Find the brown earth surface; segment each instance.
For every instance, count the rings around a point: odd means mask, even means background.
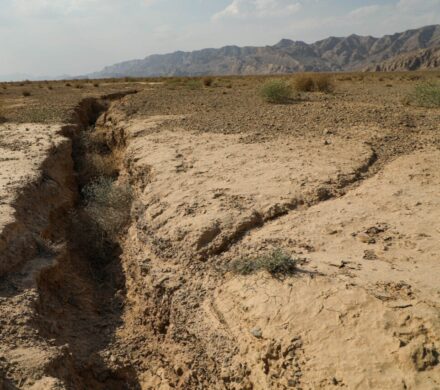
[[[266,104],[257,93],[263,78],[217,78],[213,86],[205,87],[198,81],[181,79],[161,80],[101,81],[99,86],[84,82],[40,84],[7,84],[0,96],[0,115],[6,118],[0,129],[0,389],[334,389],[440,389],[440,109],[426,109],[402,103],[418,81],[438,78],[438,73],[336,75],[337,89],[333,94],[303,93],[289,104]],[[100,176],[111,177],[118,186],[130,186],[132,197],[129,222],[97,253],[91,220],[84,217],[88,207],[85,189],[96,177],[99,168]],[[295,274],[273,275],[265,271],[238,276],[230,265],[241,259],[258,259],[277,248],[296,260]],[[117,210],[109,208],[103,217],[110,218]],[[26,88],[32,96],[23,97]]]

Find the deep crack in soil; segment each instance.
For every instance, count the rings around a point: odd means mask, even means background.
[[[4,276],[1,282],[1,303],[7,305],[11,299],[22,304],[24,311],[29,313],[27,318],[17,311],[18,318],[3,319],[3,336],[15,337],[12,326],[18,322],[24,324],[25,344],[31,344],[34,338],[36,345],[48,342],[55,356],[48,356],[42,367],[29,367],[30,372],[15,371],[13,367],[0,367],[4,376],[2,388],[11,389],[29,386],[40,369],[38,376],[44,375],[53,379],[41,383],[41,389],[60,379],[69,389],[140,389],[134,370],[128,366],[116,370],[110,369],[99,354],[114,338],[115,331],[120,324],[125,298],[125,279],[120,260],[121,250],[117,234],[111,237],[93,221],[86,209],[89,205],[83,190],[98,178],[109,177],[115,182],[119,175],[119,161],[111,149],[118,149],[117,153],[123,155],[123,142],[107,144],[106,139],[112,140],[112,134],[96,125],[98,118],[105,113],[112,101],[122,98],[127,93],[108,95],[101,99],[85,99],[76,109],[73,124],[64,127],[61,132],[71,140],[71,155],[68,147],[63,148],[62,153],[45,165],[49,167],[62,163],[62,168],[69,171],[56,178],[51,177],[50,169],[42,167],[42,182],[53,182],[55,196],[68,196],[68,200],[49,212],[50,222],[43,231],[34,233],[36,251],[27,255],[20,263],[25,263],[25,268]],[[112,165],[111,172],[91,172],[90,152],[96,158],[111,154]],[[23,356],[18,359],[45,358],[38,355],[38,349],[27,349],[12,339],[11,350],[18,346]],[[21,198],[26,200],[29,208],[29,192],[41,191],[41,187],[25,189]],[[92,137],[100,132],[100,148],[90,146]],[[18,199],[18,210],[25,201]],[[36,316],[31,313],[32,307],[36,307]],[[40,204],[47,205],[48,199]]]
[[[394,360],[397,345],[412,347],[398,351],[402,364],[416,363],[418,372],[428,371],[438,366],[438,353],[435,318],[435,304],[424,311],[401,315],[394,309],[418,307],[415,301],[399,303],[390,309],[368,291],[352,274],[368,269],[368,284],[377,267],[390,279],[400,277],[387,262],[376,262],[375,252],[360,264],[344,259],[335,264],[308,267],[307,258],[295,279],[278,281],[263,275],[240,278],[224,272],[232,259],[260,253],[275,243],[285,245],[293,255],[310,258],[319,249],[323,260],[334,242],[336,255],[359,256],[349,251],[357,245],[383,244],[388,254],[404,235],[389,228],[393,224],[376,223],[363,232],[357,222],[379,214],[367,201],[362,202],[362,188],[381,187],[396,171],[381,179],[382,168],[400,157],[407,157],[419,141],[417,134],[376,137],[365,136],[368,142],[337,137],[324,147],[320,138],[285,137],[284,143],[274,140],[244,144],[233,135],[195,134],[179,128],[157,130],[163,122],[183,119],[184,115],[136,120],[124,113],[120,93],[98,99],[84,99],[76,109],[72,124],[61,129],[67,140],[54,148],[42,170],[41,180],[24,190],[15,205],[22,226],[14,227],[25,237],[12,246],[9,259],[22,255],[10,270],[3,270],[0,285],[0,312],[6,314],[0,321],[0,389],[103,389],[258,389],[321,388],[354,383],[352,377],[342,379],[352,368],[339,372],[332,366],[347,353],[362,371],[366,381],[380,376],[382,360],[365,360],[365,340],[386,345],[386,365],[400,367]],[[131,187],[132,197],[112,194],[131,212],[109,228],[107,216],[119,216],[119,210],[99,208],[96,204],[96,183],[109,191]],[[423,176],[421,185],[430,184],[428,177],[410,169],[420,166],[424,175],[430,173],[418,156],[406,163],[410,180]],[[411,291],[411,287],[388,280],[382,287],[387,293]],[[339,225],[322,234],[319,218],[337,219]],[[400,194],[393,188],[390,204],[398,203]],[[360,202],[352,217],[345,210]],[[359,230],[339,233],[352,223]],[[338,350],[336,357],[327,359],[326,352]],[[322,342],[329,346],[325,351],[316,346]],[[377,386],[394,381],[390,376]],[[332,207],[338,207],[338,214],[331,215]],[[413,373],[412,365],[404,371]],[[23,226],[32,226],[30,233]]]

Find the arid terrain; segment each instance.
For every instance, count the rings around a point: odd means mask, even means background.
[[[258,93],[266,77],[217,77],[210,80],[175,78],[9,83],[0,84],[0,367],[0,390],[23,389],[41,390],[296,389],[440,389],[440,108],[424,108],[408,100],[418,83],[440,81],[440,72],[412,73],[344,73],[332,75],[336,89],[331,93],[301,92],[282,104],[270,104]],[[281,259],[288,268],[264,268],[273,259]],[[296,76],[277,76],[290,83]]]

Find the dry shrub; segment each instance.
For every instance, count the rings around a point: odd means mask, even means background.
[[[266,81],[263,85],[260,90],[260,94],[264,100],[270,103],[278,103],[278,104],[287,102],[291,99],[292,95],[292,89],[290,85],[285,81],[280,79],[275,79],[277,80],[272,80]]]
[[[303,74],[298,74],[294,79],[294,80],[293,84],[295,89],[299,92],[312,92],[314,89],[314,84],[313,79],[311,75]]]
[[[86,213],[96,225],[104,234],[107,239],[115,240],[122,229],[128,222],[130,215],[130,208],[132,200],[132,195],[131,188],[127,185],[119,184],[111,178],[104,177],[100,177],[86,186],[82,192],[86,205],[84,209]]]
[[[335,86],[334,82],[333,77],[327,74],[315,74],[313,78],[315,88],[315,92],[316,91],[327,93],[331,93],[335,90]]]
[[[297,270],[297,261],[280,249],[275,249],[275,250],[260,257],[252,258],[245,258],[234,261],[230,267],[231,271],[240,275],[248,275],[256,273],[260,271],[265,271],[276,277],[293,275]]]
[[[22,94],[24,97],[30,97],[31,96],[31,92],[26,90],[27,91],[23,91]]]
[[[84,170],[83,174],[89,178],[95,178],[101,176],[112,177],[116,177],[118,173],[117,160],[113,154],[106,154],[102,155],[94,152],[90,152],[84,155]]]
[[[200,89],[202,86],[202,85],[200,81],[201,80],[191,79],[187,81],[186,84],[187,87],[192,90]]]
[[[206,87],[210,87],[214,83],[214,79],[211,77],[204,77],[202,81],[203,81],[203,85]]]
[[[295,77],[294,81],[294,85],[295,89],[299,92],[319,92],[330,93],[334,91],[335,87],[334,79],[331,75],[325,74],[300,74]]]

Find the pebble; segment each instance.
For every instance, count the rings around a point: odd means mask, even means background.
[[[253,336],[257,338],[262,338],[262,332],[261,328],[257,327],[253,328],[250,331]]]

